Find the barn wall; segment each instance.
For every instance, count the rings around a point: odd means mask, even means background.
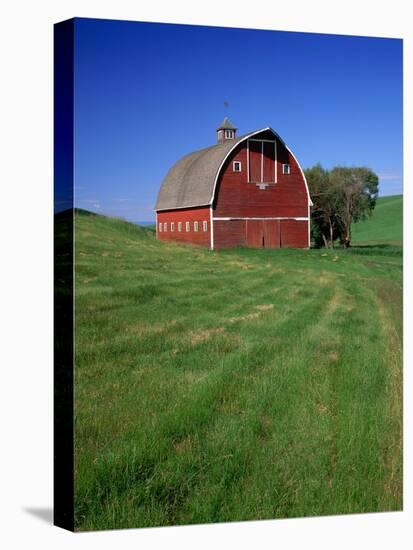
[[[286,220],[281,220],[281,247],[302,248],[308,248],[308,221]]]
[[[264,189],[260,189],[255,182],[249,183],[247,169],[247,142],[243,143],[236,147],[223,166],[217,184],[213,208],[213,245],[216,249],[252,245],[253,236],[253,221],[248,239],[247,218],[278,218],[277,221],[269,220],[261,223],[259,234],[256,240],[266,247],[308,247],[308,197],[305,182],[297,162],[281,142],[277,140],[276,162],[277,170],[277,183],[271,184]],[[211,247],[210,206],[157,212],[157,236],[159,240],[191,243]],[[260,181],[258,155],[262,147],[254,147],[254,142],[250,142],[251,164],[250,180]],[[271,144],[264,144],[265,157],[263,163],[264,180],[271,180],[274,165]],[[271,132],[265,131],[253,137],[257,139],[275,139]],[[242,166],[241,172],[233,172],[233,161],[240,161]],[[290,164],[291,174],[282,174],[283,163]],[[194,231],[194,221],[199,223],[198,232]],[[190,221],[190,232],[186,231],[185,223]],[[203,221],[207,221],[207,232],[203,231]],[[178,231],[178,222],[182,222],[182,232]],[[175,231],[170,230],[173,221]],[[168,223],[166,232],[163,223]],[[303,220],[296,220],[292,218],[306,218]],[[162,223],[162,231],[158,230]]]
[[[259,189],[255,183],[247,183],[247,146],[246,141],[238,146],[227,160],[221,172],[217,185],[214,203],[214,217],[298,217],[308,217],[308,198],[305,183],[299,167],[294,158],[278,139],[277,141],[277,183],[270,185],[264,190]],[[233,172],[233,160],[242,161],[242,172]],[[291,173],[287,175],[282,174],[282,163],[288,163],[291,167]],[[264,132],[253,137],[268,139],[274,138],[273,134]],[[252,170],[256,170],[253,165]]]
[[[256,248],[260,248],[264,246],[266,248],[306,248],[309,246],[308,241],[308,222],[303,220],[214,220],[214,249],[230,248],[240,246],[246,246]]]
[[[210,247],[210,207],[199,207],[201,208],[184,209],[169,211],[157,212],[157,239],[165,241],[174,241],[191,243]],[[167,231],[160,231],[159,226],[160,223],[167,223]],[[194,221],[198,221],[198,232],[194,232]],[[188,220],[190,223],[190,231],[187,233],[185,225]],[[203,232],[203,222],[207,221],[207,231]],[[178,232],[178,222],[182,222],[182,232]],[[174,222],[174,232],[171,231],[171,222]]]
[[[229,248],[246,245],[246,220],[232,220],[230,221],[214,221],[214,248],[216,249]]]

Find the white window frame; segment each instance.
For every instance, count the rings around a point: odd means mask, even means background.
[[[174,232],[174,224],[175,226],[174,222],[171,222],[170,227],[170,231],[173,232]]]
[[[190,232],[190,223],[188,220],[186,223],[186,232]]]
[[[277,140],[261,139],[256,139],[252,138],[247,140],[247,179],[248,183],[260,183],[260,182],[250,182],[250,160],[249,143],[253,141],[257,142],[261,142],[261,184],[262,183],[274,184],[277,183]],[[274,172],[274,182],[263,182],[263,160],[264,144],[265,142],[274,143],[274,165],[275,163]]]
[[[194,221],[194,232],[198,232],[199,227],[198,226],[198,221]]]
[[[290,175],[291,173],[291,165],[288,163],[286,163],[282,165],[282,171],[283,175]]]
[[[161,221],[159,224],[158,230],[159,228],[159,232],[162,232],[163,228],[163,225]]]
[[[203,221],[203,231],[206,232],[208,231],[208,223],[207,221]]]
[[[242,172],[242,165],[241,161],[237,160],[236,160],[234,161],[233,162],[233,172]],[[236,169],[236,165],[240,166],[239,167],[239,169]]]
[[[167,222],[164,222],[164,228],[163,226],[164,232],[167,232],[168,228],[168,226]]]
[[[182,222],[178,222],[178,232],[182,232]]]
[[[233,137],[233,130],[227,129],[225,131],[225,139],[232,139]]]

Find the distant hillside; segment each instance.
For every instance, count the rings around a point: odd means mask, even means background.
[[[365,221],[354,224],[352,231],[353,236],[352,243],[371,242],[401,242],[403,237],[403,195],[379,197],[371,218]]]

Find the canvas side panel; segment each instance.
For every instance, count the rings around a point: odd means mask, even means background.
[[[73,141],[74,125],[73,121],[74,79],[73,73],[74,63],[74,21],[70,20],[54,25],[54,524],[69,530],[74,530],[74,447],[73,424],[73,354],[74,350],[73,337],[73,302],[74,298],[73,285],[74,220],[73,201],[74,152]]]

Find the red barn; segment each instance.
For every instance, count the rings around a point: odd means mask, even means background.
[[[217,249],[241,246],[261,248],[278,248],[283,247],[306,248],[310,247],[310,208],[312,204],[305,176],[295,156],[276,132],[270,126],[237,137],[235,128],[226,117],[217,131],[217,144],[188,154],[172,166],[162,183],[155,208],[157,238],[166,241],[176,241],[197,244]]]

